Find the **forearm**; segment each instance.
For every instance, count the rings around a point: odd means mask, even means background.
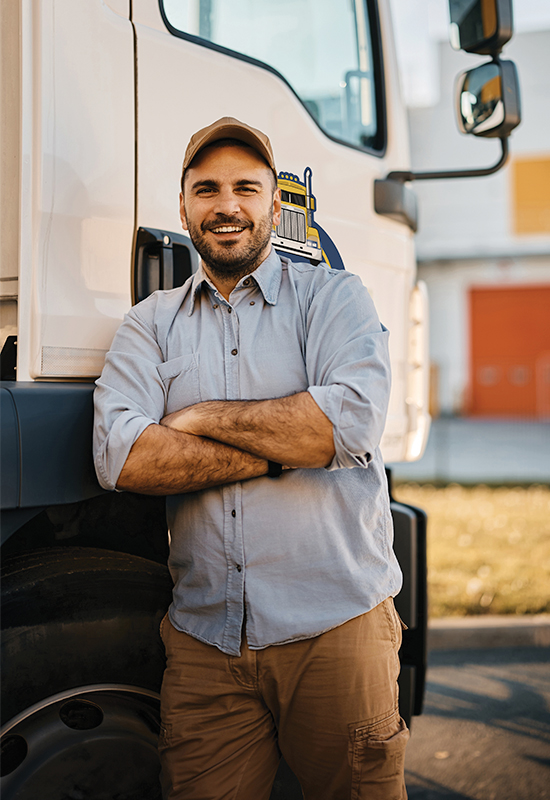
[[[134,443],[117,481],[117,489],[153,495],[165,495],[192,492],[232,482],[245,480],[267,474],[268,466],[266,460],[232,446],[158,425],[149,425]]]
[[[289,397],[260,401],[216,401],[204,402],[164,418],[160,423],[181,431],[191,432],[196,435],[208,437],[264,458],[295,468],[319,468],[327,466],[334,456],[334,449],[332,424],[307,391]]]

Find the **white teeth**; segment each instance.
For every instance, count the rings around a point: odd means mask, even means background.
[[[222,233],[239,232],[245,229],[243,227],[231,226],[224,226],[217,228],[211,230],[215,233]]]

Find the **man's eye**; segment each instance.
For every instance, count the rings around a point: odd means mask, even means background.
[[[246,187],[242,186],[244,187],[239,187],[238,191],[248,194],[252,194],[256,193],[256,190],[252,187]]]
[[[197,194],[201,195],[214,193],[213,192],[213,188],[209,187],[204,187],[198,190],[197,189]]]

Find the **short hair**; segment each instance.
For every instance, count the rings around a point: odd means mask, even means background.
[[[238,139],[229,137],[216,140],[206,145],[196,154],[182,174],[181,183],[181,191],[184,192],[185,177],[188,171],[193,165],[200,155],[207,149],[219,149],[227,147],[238,147],[251,150],[262,160],[272,176],[272,185],[273,193],[277,188],[277,179],[270,166],[261,153],[248,143]]]

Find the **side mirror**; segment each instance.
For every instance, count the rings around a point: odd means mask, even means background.
[[[521,120],[519,87],[517,73],[514,63],[509,61],[500,61],[484,64],[459,75],[457,86],[457,110],[459,127],[462,133],[485,137],[507,137]]]
[[[501,156],[491,167],[417,172],[403,170],[390,172],[385,179],[375,181],[375,210],[379,213],[408,223],[411,227],[416,226],[416,218],[413,214],[404,192],[397,192],[398,185],[415,180],[447,179],[488,176],[498,172],[505,164],[509,155],[508,137],[513,129],[519,125],[521,120],[519,84],[516,68],[512,61],[500,61],[499,54],[503,46],[513,35],[512,12],[512,0],[449,0],[451,23],[451,42],[454,47],[472,53],[491,55],[492,61],[461,74],[457,79],[456,98],[459,127],[462,133],[485,137],[498,137],[501,144]]]
[[[512,0],[449,0],[450,18],[450,41],[454,49],[461,49],[469,53],[486,54],[490,55],[500,52],[503,46],[511,39],[513,32]]]

